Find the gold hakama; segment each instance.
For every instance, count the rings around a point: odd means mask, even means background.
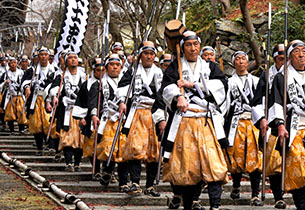
[[[192,118],[188,117],[183,117],[178,130],[173,149],[170,156],[169,162],[164,163],[163,172],[163,181],[168,181],[175,185],[195,185],[200,181],[210,182],[223,181],[224,183],[228,182],[227,170],[228,171],[224,156],[219,143],[216,137],[213,125],[210,118],[208,118],[207,126],[205,117]]]
[[[83,152],[83,157],[93,157],[94,150],[93,149],[94,145],[95,131],[93,131],[90,137],[90,138],[86,136],[84,137]]]
[[[298,130],[296,136],[293,141],[286,156],[286,161],[285,166],[286,164],[285,175],[285,185],[284,187],[286,192],[288,192],[292,190],[301,188],[305,186],[305,151],[303,141],[303,139],[305,135],[305,129],[301,129],[303,130]]]
[[[42,96],[37,96],[34,113],[29,115],[29,132],[32,134],[43,133],[46,135],[48,134],[50,114],[46,112],[45,107],[45,103]]]
[[[0,105],[2,102],[3,96],[5,92],[1,93],[3,92],[0,92]],[[2,107],[0,107],[0,113],[4,113],[4,109],[3,111]]]
[[[226,157],[227,164],[231,173],[240,173],[242,172],[251,173],[258,169],[260,172],[262,169],[262,153],[259,149],[258,143],[259,131],[253,124],[252,120],[246,119],[239,119],[238,125],[234,142],[233,147],[228,147],[228,151],[231,160],[232,166],[230,166]],[[246,157],[245,156],[245,142],[247,142],[247,146]]]
[[[269,176],[281,173],[281,168],[282,158],[279,151],[275,149],[278,138],[272,135],[270,135],[267,143],[266,152],[266,176]]]
[[[70,126],[68,131],[64,131],[62,128],[60,131],[60,137],[59,146],[59,150],[61,150],[65,147],[73,147],[74,149],[78,148],[82,149],[83,148],[84,140],[84,136],[81,132],[79,124],[80,120],[77,120],[72,117],[72,110],[71,108],[70,117]]]
[[[123,153],[123,161],[134,160],[144,160],[147,162],[158,162],[159,150],[159,145],[158,138],[156,135],[155,126],[152,119],[151,109],[137,109],[134,116],[126,142]]]
[[[108,159],[112,144],[118,124],[118,121],[114,122],[108,120],[105,127],[104,132],[104,133],[101,140],[97,145],[97,158],[101,160],[101,161],[105,161]],[[120,138],[117,142],[112,156],[112,161],[118,162],[122,162],[123,160],[122,156],[124,148],[126,141],[126,137],[125,135],[121,133]],[[85,137],[83,149],[83,156],[86,157],[93,157],[94,151],[94,144],[95,132],[94,130],[90,138],[86,137]],[[120,144],[119,149],[119,153],[117,153],[118,151],[118,143]]]
[[[10,98],[6,107],[4,119],[6,121],[18,121],[16,122],[20,125],[25,125],[27,124],[27,120],[26,116],[25,111],[21,114],[24,103],[22,96],[14,96],[12,97],[13,105],[12,107],[11,99]]]
[[[56,117],[53,121],[53,123],[51,127],[50,136],[52,139],[56,139],[59,138],[59,134],[60,135],[56,130],[56,124],[57,120]],[[51,116],[50,117],[51,119]]]

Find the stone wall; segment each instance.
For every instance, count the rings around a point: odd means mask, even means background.
[[[245,51],[249,56],[250,61],[254,59],[254,57],[249,44],[249,39],[247,35],[247,32],[243,25],[241,21],[235,21],[224,19],[220,19],[215,21],[213,26],[209,30],[209,31],[205,33],[200,33],[204,43],[208,43],[206,44],[209,45],[215,46],[215,38],[220,36],[221,44],[221,50],[224,62],[225,74],[232,75],[234,69],[231,61],[231,57],[233,53],[239,50]],[[263,15],[259,18],[253,19],[252,22],[255,28],[255,32],[262,36],[267,33],[267,17]]]

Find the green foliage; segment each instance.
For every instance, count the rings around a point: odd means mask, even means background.
[[[288,15],[288,42],[297,39],[304,41],[305,39],[305,5],[300,6],[294,6],[293,4],[289,4]],[[271,27],[272,31],[271,36],[271,41],[272,47],[274,44],[283,43],[284,41],[284,28],[285,16],[283,7],[281,7],[272,17],[272,23]]]
[[[186,25],[188,30],[197,31],[207,26],[211,23],[212,23],[214,19],[218,18],[216,14],[214,14],[210,1],[202,0],[201,0],[192,4],[188,9],[186,13]],[[221,13],[221,6],[218,4],[217,8],[216,8],[220,15]]]

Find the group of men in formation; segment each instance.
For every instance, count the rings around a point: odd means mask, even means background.
[[[50,154],[55,156],[55,161],[60,160],[62,150],[66,164],[66,171],[79,172],[82,157],[88,157],[94,166],[94,179],[99,180],[102,185],[107,185],[111,182],[116,164],[120,192],[135,195],[141,194],[140,180],[142,164],[146,166],[146,183],[144,194],[156,197],[161,196],[154,186],[158,168],[160,145],[162,146],[162,177],[164,182],[170,182],[174,195],[168,202],[169,209],[177,209],[183,202],[184,210],[205,209],[200,204],[199,197],[205,185],[208,192],[211,210],[220,209],[222,186],[228,182],[228,173],[232,175],[233,187],[230,196],[233,200],[240,198],[242,173],[249,173],[252,192],[250,205],[257,206],[263,205],[259,195],[262,166],[262,140],[267,134],[266,171],[275,200],[275,208],[285,209],[286,205],[281,188],[281,173],[285,173],[285,192],[291,193],[295,204],[298,210],[305,210],[305,88],[305,43],[299,40],[292,41],[287,48],[287,116],[283,116],[284,94],[284,80],[283,69],[285,49],[282,43],[274,46],[272,54],[274,64],[269,70],[269,77],[266,81],[265,72],[259,78],[248,73],[248,54],[242,51],[235,52],[232,56],[232,63],[236,71],[228,79],[215,62],[215,50],[208,46],[201,49],[201,40],[193,31],[186,31],[181,38],[180,44],[182,55],[180,59],[182,72],[179,74],[178,58],[166,53],[157,60],[157,51],[153,42],[145,41],[139,47],[137,57],[139,61],[137,66],[130,55],[127,60],[122,43],[116,42],[111,45],[111,54],[104,60],[95,57],[91,64],[92,73],[89,77],[79,63],[78,55],[71,51],[62,51],[59,55],[59,64],[52,63],[54,53],[43,46],[33,54],[30,61],[27,56],[23,56],[18,60],[14,57],[2,54],[0,71],[1,95],[1,121],[8,124],[10,131],[14,133],[14,121],[18,122],[20,134],[27,125],[29,132],[34,135],[37,147],[37,155],[42,155],[44,142],[50,132],[47,142]],[[284,138],[287,138],[286,170],[281,172],[281,149]],[[269,83],[268,98],[268,118],[265,117],[266,83]],[[120,130],[111,158],[110,152],[117,129]],[[94,141],[97,134],[96,157],[94,161]],[[121,116],[124,123],[118,126]],[[127,94],[131,85],[131,95]],[[50,119],[55,113],[55,121]],[[111,161],[107,165],[108,157]]]

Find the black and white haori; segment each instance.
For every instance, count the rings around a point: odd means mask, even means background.
[[[1,108],[5,111],[5,115],[4,120],[8,123],[11,134],[14,132],[14,121],[18,121],[17,122],[19,126],[19,130],[20,134],[23,134],[24,126],[27,122],[25,113],[21,113],[24,103],[24,99],[22,93],[20,89],[21,81],[24,73],[21,69],[17,68],[17,61],[15,57],[10,57],[8,62],[9,64],[9,69],[1,76],[0,81],[0,86],[3,91],[3,98],[1,102]]]
[[[68,52],[65,57],[66,68],[64,72],[64,76],[62,86],[60,92],[59,98],[57,98],[57,95],[61,81],[63,75],[57,75],[57,76],[52,84],[50,91],[50,94],[53,100],[53,105],[59,104],[58,105],[55,115],[57,120],[56,125],[56,130],[60,135],[59,147],[59,151],[63,150],[65,158],[67,171],[80,171],[80,165],[82,154],[82,148],[84,139],[84,135],[82,135],[79,125],[79,120],[74,119],[72,116],[73,108],[77,98],[81,86],[86,80],[86,74],[77,68],[78,62],[78,57],[76,53],[72,52]],[[74,170],[72,166],[73,154],[74,156]]]
[[[91,117],[90,113],[88,112],[89,98],[89,92],[91,88],[92,85],[100,79],[95,74],[95,72],[100,71],[101,71],[102,63],[101,58],[95,58],[93,62],[92,67],[93,71],[92,72],[90,78],[87,79],[81,86],[73,108],[72,115],[75,119],[82,120],[80,119],[85,119],[86,123],[86,125],[82,126],[82,134],[89,138],[90,138],[92,134]]]
[[[278,139],[276,135],[277,129],[269,129],[267,130],[268,126],[268,122],[265,116],[266,77],[266,76],[266,72],[263,72],[259,80],[256,90],[255,89],[254,97],[251,103],[252,111],[252,121],[256,128],[260,129],[259,144],[262,149],[265,135],[267,135],[266,141],[267,145],[266,150],[266,176],[268,176],[270,181],[270,187],[274,196],[275,202],[275,208],[285,208],[286,204],[283,199],[283,195],[281,191],[281,187],[279,184],[281,181],[281,157],[279,151],[275,149]],[[280,69],[284,62],[284,44],[277,44],[273,49],[273,58],[275,63],[267,70],[269,71],[268,86],[269,90],[268,95],[270,99],[271,90],[274,78]]]
[[[91,88],[94,83],[99,81],[99,76],[102,70],[102,63],[101,58],[96,58],[93,60],[92,67],[92,72],[91,77],[84,82],[81,86],[75,103],[73,108],[72,115],[74,119],[80,120],[81,131],[84,136],[83,155],[85,157],[89,157],[92,164],[93,160],[93,152],[92,148],[93,144],[94,134],[92,131],[93,127],[91,121],[91,115],[89,109],[89,92]],[[97,179],[101,176],[99,172],[100,172],[100,162],[97,161],[95,167],[96,165],[95,173],[96,171],[96,179]],[[89,147],[90,149],[87,148]]]
[[[147,174],[146,181],[146,188],[145,193],[154,196],[160,196],[160,194],[154,190],[153,186],[157,171],[159,147],[154,124],[152,120],[151,111],[152,104],[156,98],[157,92],[160,88],[163,75],[162,70],[153,64],[154,59],[157,53],[156,49],[151,41],[147,41],[142,43],[139,50],[140,61],[136,73],[132,89],[131,98],[127,104],[128,108],[127,117],[121,132],[127,135],[127,140],[123,154],[123,160],[128,161],[132,184],[130,193],[138,194],[142,192],[142,191],[139,185],[141,170],[141,161],[145,161]],[[120,101],[120,109],[126,111],[126,105],[124,103],[131,80],[133,75],[134,69],[130,68],[123,76],[118,85],[118,94]]]
[[[240,184],[242,176],[242,173],[250,173],[252,193],[251,205],[261,205],[261,202],[258,197],[259,193],[259,183],[261,171],[262,155],[258,145],[259,130],[254,126],[251,117],[251,108],[250,104],[253,99],[255,90],[257,86],[259,78],[254,76],[247,72],[248,61],[248,57],[246,53],[242,51],[238,51],[233,54],[232,59],[236,71],[228,81],[229,87],[227,98],[227,104],[228,110],[225,124],[226,134],[228,136],[229,144],[228,152],[229,152],[232,165],[228,164],[233,180],[233,189],[230,197],[237,200],[240,196]]]
[[[26,97],[26,106],[25,110],[29,121],[29,129],[30,133],[34,135],[38,151],[37,155],[42,155],[43,138],[44,140],[48,132],[50,114],[47,113],[45,109],[45,100],[47,96],[50,87],[55,77],[57,68],[49,64],[49,51],[46,47],[42,47],[38,52],[38,61],[37,65],[32,66],[24,72],[24,75],[22,79],[21,89],[24,93]]]
[[[109,157],[114,138],[119,121],[119,114],[118,110],[119,106],[119,101],[116,94],[117,92],[120,72],[122,68],[122,61],[116,53],[106,58],[105,65],[106,71],[102,79],[101,90],[99,121],[99,125],[97,129],[98,134],[97,139],[98,144],[97,145],[96,155],[98,160],[103,162],[103,174],[100,181],[101,184],[106,186],[110,183],[116,162],[118,165],[119,186],[121,192],[125,192],[129,190],[128,184],[128,173],[127,162],[123,160],[122,154],[125,149],[126,137],[124,134],[120,133],[111,158],[109,166],[107,166],[107,161]],[[92,120],[94,125],[97,118],[97,113],[99,89],[99,82],[95,82],[89,92],[89,108]],[[93,152],[93,148],[89,146],[86,152]]]
[[[286,154],[284,187],[286,192],[292,193],[294,202],[298,210],[305,209],[305,165],[304,161],[305,155],[304,145],[305,127],[305,116],[304,112],[305,106],[305,95],[304,91],[305,83],[305,43],[299,40],[296,40],[291,42],[288,48],[287,55],[290,61],[287,68],[287,107],[287,115],[285,118],[283,114],[284,94],[284,67],[282,67],[279,73],[275,77],[273,83],[270,100],[269,104],[270,104],[269,112],[268,116],[269,126],[278,130],[277,136],[282,140],[278,142],[277,148],[281,151],[281,144],[284,136],[286,137],[287,149]],[[286,120],[286,129],[284,125],[284,120]]]
[[[7,60],[8,62],[8,60],[5,54],[1,53],[0,56],[0,77],[2,77],[2,76],[6,71],[7,70],[8,70]],[[4,122],[4,111],[1,107],[0,110],[0,124],[2,125],[6,124]],[[2,95],[4,94],[0,94],[0,104],[2,100]],[[0,89],[0,92],[4,93],[2,92],[5,90],[1,89]],[[5,127],[1,127],[2,130]]]
[[[199,56],[200,50],[200,39],[193,31],[188,31],[183,34],[183,38],[180,42],[180,46],[184,54],[181,58],[182,70],[182,78],[179,78],[178,62],[176,58],[169,66],[164,73],[161,89],[158,93],[162,98],[168,108],[169,117],[165,132],[163,143],[164,151],[163,160],[164,164],[163,171],[163,180],[171,183],[176,186],[179,186],[182,194],[184,209],[190,209],[198,204],[193,203],[195,197],[199,197],[201,190],[201,186],[203,182],[207,183],[211,209],[218,209],[220,205],[221,194],[222,192],[221,185],[227,182],[227,167],[221,147],[226,145],[226,138],[224,134],[223,123],[223,116],[225,109],[225,102],[227,87],[227,81],[224,74],[221,71],[213,62],[206,62]],[[184,87],[185,93],[183,97],[179,87]]]

